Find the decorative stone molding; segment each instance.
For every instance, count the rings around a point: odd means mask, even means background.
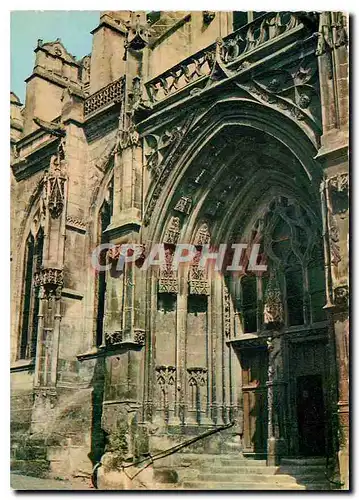
[[[348,172],[344,172],[336,175],[332,177],[328,178],[328,187],[336,191],[341,192],[348,191],[349,189],[349,174]]]
[[[199,261],[200,263],[202,253],[201,250],[197,250],[196,254],[193,259],[192,264],[190,268],[189,279],[189,293],[195,295],[209,295],[209,287],[207,278],[207,274],[205,269],[199,267]]]
[[[187,368],[189,386],[201,387],[205,385],[207,381],[207,368],[201,367],[190,367],[192,368]]]
[[[196,114],[192,114],[181,124],[181,132],[177,137],[170,149],[166,151],[166,155],[161,164],[160,173],[156,174],[154,180],[156,184],[153,190],[149,196],[149,200],[146,207],[144,218],[144,225],[148,225],[157,202],[163,191],[164,186],[173,169],[180,156],[182,148],[186,148],[190,144],[190,139],[188,133],[189,130],[194,121]]]
[[[139,329],[135,329],[134,332],[134,342],[137,344],[142,346],[146,344],[145,343],[146,334],[145,330]]]
[[[206,245],[210,243],[210,238],[211,238],[209,229],[208,224],[207,222],[203,222],[198,229],[196,233],[196,235],[194,239],[194,245],[199,246]]]
[[[145,136],[146,146],[147,150],[145,154],[146,162],[146,166],[154,179],[158,178],[162,169],[162,163],[170,150],[175,147],[182,137],[184,133],[184,127],[181,125],[177,125],[172,128],[164,130],[161,135],[152,134]]]
[[[175,377],[176,369],[174,366],[170,366],[160,365],[155,367],[156,373],[156,378],[157,384],[161,386],[162,387],[170,386],[174,385],[175,381]]]
[[[145,84],[150,100],[154,103],[167,98],[174,93],[206,77],[212,76],[211,80],[217,80],[221,76],[226,78],[232,71],[237,59],[243,59],[244,55],[257,49],[262,45],[296,29],[300,24],[299,16],[290,12],[269,12],[237,30],[221,40],[192,55]],[[238,69],[243,69],[243,61],[239,60]],[[207,12],[206,19],[211,18],[211,13]]]
[[[78,230],[81,232],[86,232],[86,223],[82,220],[74,217],[68,216],[66,218],[66,225],[70,227]]]
[[[348,307],[349,301],[349,289],[348,285],[342,285],[335,288],[334,289],[334,302],[337,307],[344,308],[344,309]]]
[[[284,312],[280,288],[277,279],[273,276],[271,276],[268,283],[267,288],[265,292],[264,299],[264,324],[268,327],[273,327],[281,325],[284,323]]]
[[[173,257],[173,249],[168,247],[165,251],[165,263],[161,266],[159,275],[158,290],[159,293],[178,293],[178,283],[177,276],[175,272],[172,267]]]
[[[226,338],[230,338],[231,334],[231,318],[230,295],[228,287],[225,282],[224,284],[223,291],[224,292],[223,301],[223,305],[224,327],[224,331]]]
[[[320,103],[318,97],[318,86],[316,61],[314,57],[307,57],[298,64],[278,69],[275,76],[270,72],[260,75],[248,83],[240,84],[236,84],[241,88],[245,90],[256,98],[274,107],[283,112],[288,113],[290,117],[300,121],[307,119],[313,121],[319,128],[320,124]]]
[[[131,21],[126,23],[127,31],[127,38],[125,44],[125,55],[124,59],[126,60],[126,53],[128,49],[136,51],[142,51],[148,44],[150,31],[149,24],[145,22],[141,22],[141,15],[133,12]]]
[[[35,287],[44,287],[45,289],[50,288],[58,288],[58,287],[62,288],[64,283],[63,278],[63,270],[54,268],[42,268],[41,270],[35,273],[34,278],[34,283]]]
[[[134,330],[133,338],[124,339],[123,331],[105,332],[105,345],[109,347],[115,346],[120,347],[125,347],[129,345],[138,346],[145,346],[145,330],[139,329]]]
[[[125,78],[124,76],[111,83],[85,99],[84,104],[84,113],[85,117],[94,112],[112,103],[122,102],[124,100],[125,88]]]
[[[181,222],[179,217],[174,216],[170,219],[164,238],[164,243],[171,244],[175,245],[178,241],[180,233],[181,227]]]
[[[118,345],[122,343],[123,335],[122,331],[117,331],[113,332],[106,332],[105,335],[105,342],[106,346],[111,346]]]
[[[192,200],[190,197],[186,196],[182,196],[177,202],[174,208],[174,211],[177,211],[186,215],[190,213],[192,206]]]

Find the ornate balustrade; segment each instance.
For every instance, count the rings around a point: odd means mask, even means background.
[[[125,78],[124,76],[111,83],[85,99],[84,106],[84,117],[114,102],[120,102],[124,99],[125,85]]]
[[[250,52],[282,35],[290,32],[300,25],[300,19],[292,12],[268,12],[222,39],[189,57],[165,72],[146,83],[146,87],[149,98],[152,103],[156,103],[168,97],[178,91],[201,79],[205,79],[209,77],[215,68],[216,63],[231,67],[238,60]]]

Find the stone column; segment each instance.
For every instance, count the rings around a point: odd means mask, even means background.
[[[338,459],[341,480],[348,489],[349,477],[349,444],[348,439],[349,409],[348,356],[349,349],[348,318],[349,278],[348,245],[349,221],[348,186],[348,142],[349,132],[348,127],[349,115],[348,66],[348,19],[344,13],[327,11],[320,14],[319,35],[317,51],[322,105],[323,134],[321,138],[321,145],[317,158],[322,165],[324,176],[321,188],[322,198],[323,233],[326,264],[327,309],[334,326],[334,339],[337,362],[338,398],[338,417],[339,425],[338,438],[339,448]]]

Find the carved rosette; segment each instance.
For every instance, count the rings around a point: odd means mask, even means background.
[[[177,275],[173,268],[173,248],[166,248],[165,251],[165,263],[161,266],[159,275],[158,290],[159,293],[178,293],[178,284]]]
[[[196,388],[202,387],[206,384],[207,380],[207,368],[201,367],[190,367],[192,368],[187,368],[188,378],[188,382],[190,387],[198,387]]]

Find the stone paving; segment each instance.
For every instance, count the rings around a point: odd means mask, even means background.
[[[90,485],[80,481],[74,481],[72,482],[65,480],[47,479],[11,473],[10,476],[10,485],[12,489],[17,490],[85,490],[95,490]]]

